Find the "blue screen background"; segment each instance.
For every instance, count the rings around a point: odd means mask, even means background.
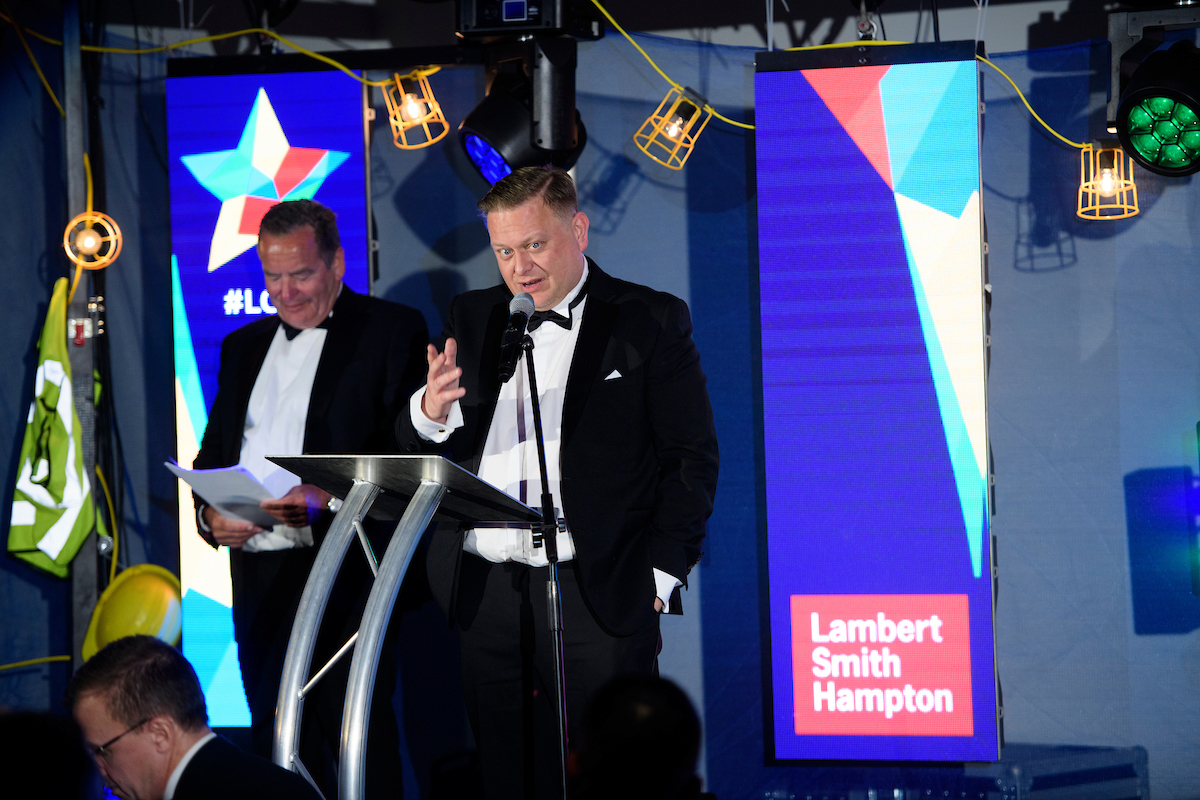
[[[974,62],[892,65],[885,80],[904,83],[908,94],[927,91],[937,109],[931,123],[921,105],[899,108],[884,101],[895,172],[899,171],[894,131],[914,132],[896,119],[898,113],[924,114],[933,135],[919,136],[907,170],[892,189],[801,71],[761,72],[755,76],[764,450],[766,473],[772,703],[776,759],[989,760],[998,755],[989,546],[973,556],[930,359],[938,350],[924,331],[896,194],[902,192],[957,215],[967,194],[980,191]],[[974,737],[796,736],[793,721],[790,597],[797,594],[967,594],[970,610]],[[987,542],[987,502],[966,509]],[[921,164],[939,167],[922,173]]]

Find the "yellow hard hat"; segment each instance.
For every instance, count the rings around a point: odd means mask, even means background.
[[[123,570],[102,593],[92,614],[82,647],[82,656],[85,661],[112,641],[135,634],[150,635],[175,646],[181,638],[181,587],[177,577],[162,567],[151,564],[139,564]]]

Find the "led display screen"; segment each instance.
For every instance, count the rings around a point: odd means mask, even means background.
[[[281,200],[315,199],[336,211],[346,265],[344,283],[360,293],[369,293],[368,215],[364,139],[364,96],[361,84],[340,71],[167,78],[167,103],[172,259],[177,459],[188,467],[197,454],[216,392],[221,340],[230,332],[273,311],[255,249],[259,222],[268,208]],[[184,654],[196,669],[206,695],[211,725],[222,727],[249,726],[250,719],[241,680],[230,610],[232,604],[227,547],[213,550],[197,536],[191,491],[181,482],[179,504]]]
[[[998,759],[986,413],[986,367],[977,71],[971,42],[947,46],[857,47],[812,53],[760,54],[755,80],[761,354],[770,632],[770,753],[775,759],[955,761]]]

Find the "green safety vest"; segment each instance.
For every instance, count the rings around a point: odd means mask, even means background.
[[[8,549],[13,555],[61,578],[68,577],[68,566],[95,524],[95,510],[92,502],[88,473],[84,467],[79,417],[74,407],[67,339],[68,279],[60,278],[56,283],[38,346],[39,354],[34,390],[20,455],[20,465],[11,512]]]

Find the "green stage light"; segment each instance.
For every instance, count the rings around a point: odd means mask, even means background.
[[[1169,50],[1152,52],[1138,67],[1130,77],[1116,114],[1117,132],[1123,148],[1132,158],[1149,171],[1168,176],[1184,176],[1200,171],[1200,51],[1188,40],[1177,42]]]

